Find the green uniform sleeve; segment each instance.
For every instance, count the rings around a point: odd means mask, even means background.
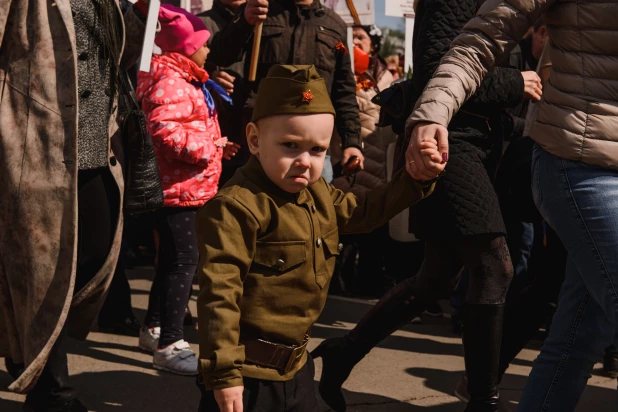
[[[353,193],[345,193],[335,188],[331,184],[330,189],[337,216],[337,221],[340,233],[364,233],[372,231],[385,224],[402,211],[430,194],[433,190],[434,184],[423,185],[411,177],[404,168],[397,173],[389,183],[367,192],[363,200],[358,199]]]
[[[243,291],[243,281],[250,268],[255,250],[256,236],[259,225],[251,213],[243,206],[232,198],[216,197],[207,203],[198,213],[196,221],[200,259],[198,270],[200,292],[197,300],[200,350],[200,369],[206,389],[220,389],[243,385],[241,370],[244,360],[244,346],[239,344],[241,314],[239,304]]]

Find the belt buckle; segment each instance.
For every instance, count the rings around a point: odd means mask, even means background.
[[[307,343],[309,342],[304,342],[302,345],[294,348],[289,358],[286,366],[284,370],[284,374],[286,374],[293,370],[294,368],[298,363],[302,357],[306,349]]]

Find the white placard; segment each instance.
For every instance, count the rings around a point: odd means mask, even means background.
[[[412,67],[413,50],[412,52],[413,39],[414,23],[415,19],[412,17],[405,17],[405,39],[404,62],[404,77]]]
[[[368,25],[375,24],[375,9],[373,0],[354,0],[353,2],[360,19],[360,23],[363,25]],[[354,25],[354,21],[345,0],[323,0],[323,5],[334,10],[338,14],[339,14],[347,25]]]
[[[385,0],[385,16],[398,17],[410,16],[414,17],[414,0]]]
[[[149,72],[153,50],[160,6],[160,0],[151,0],[149,6],[144,38],[140,60],[139,70],[145,72]]]

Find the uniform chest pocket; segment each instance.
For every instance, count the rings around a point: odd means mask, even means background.
[[[269,268],[277,274],[282,274],[296,268],[306,262],[307,256],[306,241],[265,242],[258,241],[256,244],[256,251],[254,257],[254,263],[263,267]]]
[[[259,61],[265,63],[276,63],[280,62],[282,56],[288,56],[284,49],[285,47],[284,41],[282,41],[283,34],[285,30],[285,27],[280,25],[264,25],[262,31],[260,56],[259,57]]]
[[[341,41],[339,37],[338,33],[322,27],[318,27],[316,34],[316,66],[321,69],[331,73],[334,72],[337,58],[337,53],[341,53],[342,51],[337,50],[337,44]]]
[[[338,256],[342,250],[342,246],[339,242],[339,237],[338,228],[335,228],[325,235],[323,237],[324,248],[325,258],[327,260],[332,257]]]

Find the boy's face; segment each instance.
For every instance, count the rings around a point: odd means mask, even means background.
[[[247,127],[247,140],[251,153],[258,158],[266,174],[277,186],[290,193],[297,193],[319,180],[323,169],[326,152],[329,147],[334,125],[334,116],[330,114],[309,114],[307,115],[282,115],[272,116],[259,120],[258,124],[250,123]]]

